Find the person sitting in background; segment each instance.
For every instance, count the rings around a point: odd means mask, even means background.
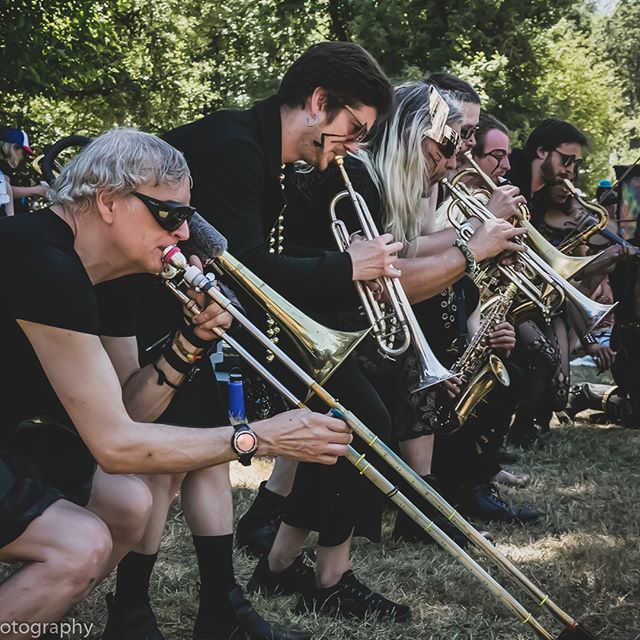
[[[20,129],[5,127],[0,132],[0,171],[8,175],[10,179],[14,177],[14,172],[25,159],[28,154],[34,154],[29,144],[28,136],[26,132]],[[19,201],[25,198],[36,196],[41,197],[45,197],[49,189],[49,185],[43,184],[28,186],[21,186],[13,183],[12,190],[14,201]],[[18,209],[14,203],[13,208],[16,213]]]

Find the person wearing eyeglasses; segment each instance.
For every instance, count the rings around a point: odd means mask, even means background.
[[[277,93],[244,111],[221,111],[167,133],[162,137],[183,152],[193,175],[192,204],[229,239],[229,252],[249,267],[256,275],[308,314],[331,325],[333,307],[353,298],[353,280],[400,275],[390,266],[401,245],[385,234],[374,242],[355,241],[348,253],[322,250],[302,250],[288,238],[287,187],[283,183],[284,166],[300,160],[324,170],[337,156],[356,149],[377,120],[384,119],[391,108],[391,88],[381,68],[365,50],[355,44],[335,42],[311,46],[285,73]],[[289,591],[300,593],[313,585],[332,590],[344,613],[406,619],[408,608],[371,592],[349,571],[352,516],[364,502],[358,498],[354,468],[340,464],[328,475],[309,464],[318,479],[314,484],[324,488],[324,498],[314,506],[322,521],[316,574],[296,555],[274,567],[274,579],[283,583]],[[199,523],[197,544],[201,573],[207,584],[201,592],[196,631],[198,639],[218,638],[217,618],[228,615],[229,604],[226,597],[214,600],[209,592],[210,584],[229,584],[234,579],[229,545],[232,540],[232,512],[220,503],[219,496],[231,497],[228,479],[200,478],[200,506],[192,510]],[[238,526],[238,541],[256,550],[269,550],[280,522],[282,507],[296,472],[295,460],[277,458],[275,470]],[[365,381],[360,380],[354,365],[348,358],[328,382],[327,388],[358,415],[371,414],[370,429],[387,431],[388,417],[378,405],[370,405]],[[157,526],[121,566],[124,586],[126,576],[135,575],[137,599],[147,597],[148,579],[159,539]],[[169,483],[157,489],[159,512],[155,521],[162,522],[175,485]],[[247,297],[240,297],[252,320],[267,329],[265,314]],[[282,543],[289,551],[297,549],[299,539],[306,537],[302,522],[296,522],[295,541]],[[282,332],[277,339],[284,349],[292,348]],[[271,367],[288,382],[287,373],[275,363]],[[187,481],[192,487],[196,474],[190,474]],[[221,575],[221,559],[225,553],[227,558]],[[156,329],[166,320],[157,319]]]
[[[468,165],[466,154],[476,146],[481,112],[481,98],[469,83],[454,75],[442,72],[435,72],[427,75],[424,80],[433,84],[439,89],[448,92],[456,100],[463,117],[460,132],[461,143],[457,155],[457,170],[463,169]],[[495,216],[507,219],[519,216],[518,205],[525,202],[517,187],[507,184],[499,186],[492,194],[486,205]],[[446,208],[436,211],[436,205],[440,205],[448,198],[448,194],[435,192],[431,199],[425,201],[424,205],[425,211],[436,212],[435,214],[425,215],[426,221],[423,233],[427,234],[440,229],[448,223],[444,220]]]
[[[520,189],[521,194],[527,199],[532,214],[536,213],[536,201],[541,195],[544,188],[560,184],[563,178],[574,180],[583,162],[583,150],[588,143],[585,135],[571,123],[553,118],[548,118],[535,127],[528,137],[523,149],[513,150],[509,159],[511,167],[507,174],[507,178]]]
[[[189,373],[201,349],[201,341],[211,341],[213,328],[228,328],[232,319],[225,310],[193,293],[203,312],[194,318],[198,325],[174,330],[155,362],[140,368],[132,324],[136,293],[129,280],[107,295],[103,287],[130,273],[159,273],[165,248],[189,237],[188,221],[195,211],[189,204],[189,170],[182,155],[157,137],[129,129],[114,129],[97,138],[63,169],[51,193],[51,206],[30,215],[0,219],[0,232],[6,264],[1,317],[3,354],[11,368],[0,389],[3,420],[0,429],[0,561],[23,565],[0,585],[0,620],[21,624],[4,636],[11,640],[25,637],[23,624],[56,622],[99,583],[141,537],[151,510],[151,494],[142,481],[129,474],[185,472],[240,458],[233,426],[199,429],[150,423],[168,402]],[[342,420],[298,410],[252,425],[253,454],[282,455],[332,464],[345,452],[352,436]],[[151,631],[138,629],[138,637],[155,638]],[[118,638],[129,638],[127,629]]]
[[[394,109],[389,119],[375,128],[365,150],[349,155],[345,160],[346,170],[356,191],[363,197],[380,232],[387,232],[403,241],[403,248],[395,264],[401,271],[400,280],[425,331],[442,320],[439,293],[464,277],[475,256],[480,259],[517,248],[512,238],[522,233],[505,220],[497,220],[480,226],[468,243],[462,243],[451,227],[427,239],[419,234],[423,225],[421,202],[437,187],[437,182],[455,167],[461,116],[454,101],[445,91],[443,96],[432,86],[423,82],[408,82],[394,89]],[[394,362],[380,358],[375,340],[369,338],[357,348],[359,366],[375,388],[391,415],[394,436],[399,439],[402,454],[418,473],[432,482],[430,462],[434,433],[455,429],[457,422],[452,413],[447,391],[440,385],[412,395],[408,390],[417,379],[417,364],[411,348]],[[338,169],[332,168],[327,172],[293,173],[286,179],[291,180],[290,207],[293,212],[288,231],[297,243],[318,243],[326,248],[335,245],[325,214],[334,196],[345,188]],[[400,513],[393,536],[427,543],[431,538]],[[355,232],[361,227],[347,198],[338,203],[336,215],[346,223],[349,232]],[[464,545],[464,538],[426,502],[418,501],[419,507],[460,543]],[[360,326],[361,319],[352,309],[352,318],[345,309],[342,328],[354,329]],[[442,334],[436,331],[430,344],[436,349],[440,348]],[[435,297],[439,312],[434,317],[431,298]],[[442,333],[451,331],[450,324]]]

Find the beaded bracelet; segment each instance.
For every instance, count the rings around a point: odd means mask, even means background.
[[[465,271],[470,275],[474,274],[477,268],[477,264],[474,256],[467,244],[464,240],[459,238],[455,241],[453,246],[457,247],[462,253],[467,263]]]

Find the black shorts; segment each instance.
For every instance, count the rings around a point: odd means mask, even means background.
[[[29,420],[21,423],[2,439],[0,446],[0,549],[18,538],[33,520],[42,514],[51,504],[60,499],[65,499],[84,507],[89,500],[96,466],[95,462],[78,434],[71,429],[58,423]]]

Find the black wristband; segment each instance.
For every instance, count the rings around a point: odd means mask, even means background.
[[[589,333],[584,336],[583,337],[581,341],[584,347],[585,346],[599,344],[596,338],[593,334]]]
[[[185,375],[190,374],[195,363],[190,363],[185,361],[176,354],[172,347],[174,337],[172,336],[167,342],[164,347],[162,353],[163,356],[169,365],[178,372]]]
[[[158,367],[156,361],[152,361],[152,366],[158,376],[157,384],[162,385],[166,384],[167,385],[175,390],[179,390],[181,386],[172,383],[168,380],[166,375],[164,371]]]
[[[190,322],[181,327],[180,332],[185,340],[195,347],[204,350],[207,356],[209,354],[217,340],[209,341],[204,340],[198,337],[195,333],[193,324]]]

